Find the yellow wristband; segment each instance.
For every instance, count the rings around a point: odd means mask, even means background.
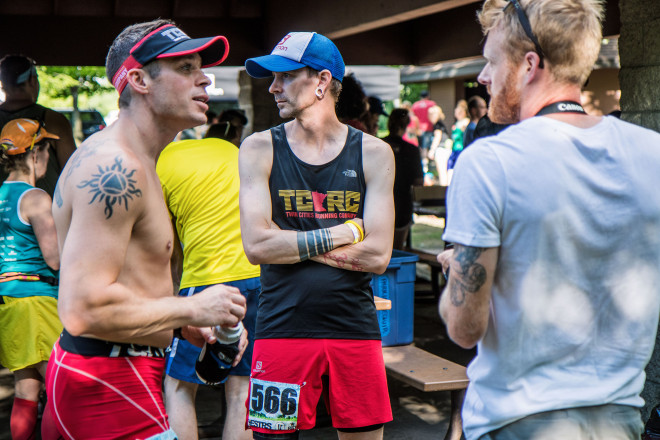
[[[352,220],[348,220],[344,222],[350,227],[353,232],[354,236],[354,239],[353,244],[360,242],[364,240],[364,232],[361,226],[356,222]]]
[[[355,244],[359,242],[360,240],[360,233],[357,227],[353,224],[346,223],[347,226],[351,229],[354,239],[352,243],[353,244]]]

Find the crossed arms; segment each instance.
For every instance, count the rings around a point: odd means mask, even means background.
[[[383,273],[386,269],[390,259],[393,239],[394,219],[393,197],[394,161],[390,147],[378,139],[364,135],[363,140],[363,157],[370,159],[364,161],[364,172],[367,189],[365,199],[363,224],[365,235],[364,241],[352,245],[354,237],[349,226],[343,224],[315,231],[323,243],[323,252],[310,256],[313,261],[342,269]],[[298,244],[300,231],[282,230],[272,221],[272,207],[268,182],[273,161],[272,139],[269,132],[260,132],[252,135],[243,142],[239,154],[241,227],[244,247],[249,260],[254,264],[295,264],[305,258]]]

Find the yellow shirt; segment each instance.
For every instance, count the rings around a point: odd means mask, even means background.
[[[177,232],[183,248],[184,260],[181,288],[221,283],[256,277],[260,274],[259,267],[249,263],[243,249],[240,230],[239,199],[238,148],[229,142],[215,138],[197,140],[185,140],[169,144],[160,155],[156,168],[160,178],[166,203],[175,221]]]

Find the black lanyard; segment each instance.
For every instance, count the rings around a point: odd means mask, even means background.
[[[559,102],[553,103],[542,108],[535,116],[541,116],[556,113],[570,113],[587,114],[581,104],[577,102],[573,101],[561,101]]]

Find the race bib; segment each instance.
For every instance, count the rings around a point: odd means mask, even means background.
[[[146,439],[144,440],[177,440],[178,438],[174,432],[171,428],[163,433],[157,434]]]
[[[266,381],[252,378],[250,387],[248,425],[247,426],[275,431],[291,431],[297,429],[297,420],[300,391],[300,385]]]

